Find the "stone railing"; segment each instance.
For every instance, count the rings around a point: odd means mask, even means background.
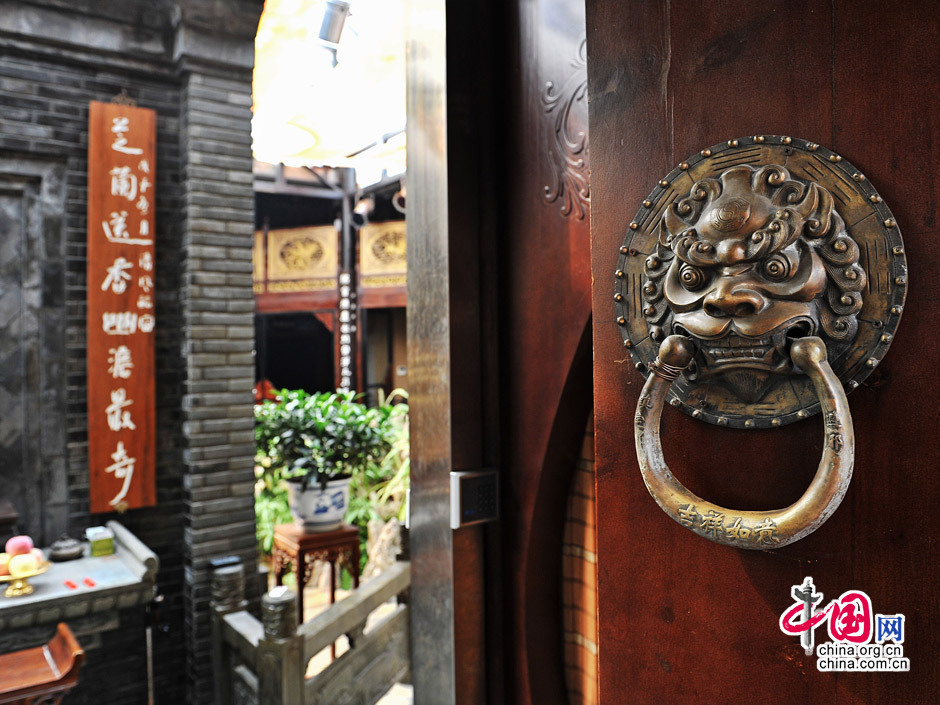
[[[303,625],[297,626],[297,601],[294,593],[280,586],[263,595],[261,622],[248,612],[244,594],[244,572],[240,563],[218,568],[213,572],[212,607],[213,662],[216,705],[334,705],[347,702],[373,705],[395,683],[408,678],[410,670],[409,612],[407,594],[410,584],[410,563],[400,561]],[[350,648],[311,679],[305,678],[307,664],[315,655],[343,635],[347,636]],[[376,608],[394,598],[398,599],[393,611],[365,632],[366,619]]]

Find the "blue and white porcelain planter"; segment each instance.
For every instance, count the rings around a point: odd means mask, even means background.
[[[300,478],[288,481],[290,509],[296,523],[309,533],[327,532],[338,529],[342,524],[348,505],[351,477],[329,480],[323,489],[319,482],[313,481],[307,489],[303,491]]]

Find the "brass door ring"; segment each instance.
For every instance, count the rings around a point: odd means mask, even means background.
[[[667,393],[678,375],[689,366],[696,351],[690,338],[674,335],[664,339],[638,402],[634,425],[637,456],[644,481],[652,497],[671,518],[700,536],[723,544],[746,549],[778,548],[798,540],[813,532],[826,521],[841,503],[852,477],[855,444],[852,420],[843,387],[827,362],[825,343],[818,337],[801,338],[792,343],[790,353],[793,363],[810,377],[817,393],[825,422],[825,445],[816,475],[802,497],[789,507],[772,511],[746,511],[727,509],[696,496],[678,481],[670,471],[663,456],[660,433],[660,420]]]

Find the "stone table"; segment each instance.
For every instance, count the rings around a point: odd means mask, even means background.
[[[60,621],[66,622],[72,631],[86,647],[102,632],[119,627],[119,611],[130,607],[147,605],[155,596],[158,561],[156,555],[129,531],[116,521],[109,521],[106,526],[114,533],[115,555],[90,558],[87,542],[84,557],[71,561],[53,564],[47,572],[29,579],[33,594],[6,598],[0,588],[0,653],[37,646],[48,641]]]

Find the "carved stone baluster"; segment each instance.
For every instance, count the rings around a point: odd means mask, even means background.
[[[244,568],[241,563],[216,568],[213,572],[211,591],[211,606],[217,611],[226,614],[248,608],[245,599],[245,589]]]
[[[231,650],[223,639],[221,621],[224,616],[247,608],[244,591],[244,569],[241,563],[216,568],[213,572],[212,577],[210,605],[212,609],[211,627],[212,633],[212,653],[214,680],[215,705],[227,705],[233,701],[232,684],[232,671],[233,667]]]
[[[362,622],[345,634],[349,644],[349,649],[352,650],[360,643],[364,635],[365,622]]]
[[[297,621],[297,605],[295,595],[284,586],[277,586],[262,597],[262,620],[265,636],[259,641],[257,668],[259,683],[259,705],[283,705],[303,702],[304,665],[303,660],[303,638],[296,635]]]

